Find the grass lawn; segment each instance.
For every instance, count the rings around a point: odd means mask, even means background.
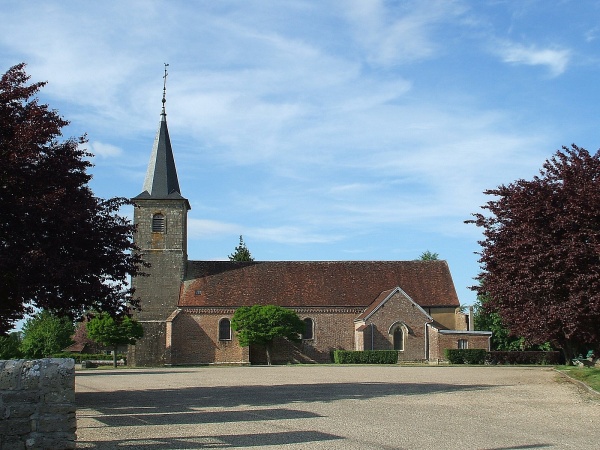
[[[571,366],[559,366],[555,368],[560,371],[565,373],[571,377],[583,382],[596,391],[600,393],[600,368],[583,367]]]

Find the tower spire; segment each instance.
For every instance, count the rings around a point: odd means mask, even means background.
[[[161,199],[174,198],[184,199],[181,195],[175,163],[167,126],[165,106],[166,100],[166,80],[168,75],[167,68],[170,64],[164,63],[162,107],[161,118],[158,131],[155,138],[149,163],[148,165],[142,193],[135,198],[144,198]]]

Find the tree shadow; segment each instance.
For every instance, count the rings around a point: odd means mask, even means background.
[[[117,441],[78,441],[77,448],[100,449],[116,449],[123,448],[128,450],[141,449],[200,449],[223,448],[234,448],[280,446],[288,444],[300,444],[344,439],[342,437],[316,431],[286,431],[288,432],[244,434],[166,438],[161,437],[142,439],[125,439]]]
[[[403,383],[365,382],[363,383],[327,383],[305,384],[264,385],[195,387],[140,390],[117,390],[109,392],[76,392],[76,403],[78,408],[90,408],[101,412],[114,413],[125,408],[128,412],[137,411],[186,411],[194,409],[216,407],[231,408],[241,406],[249,406],[262,407],[294,403],[317,402],[330,402],[346,399],[364,399],[400,395],[424,395],[436,393],[479,390],[488,389],[489,386],[477,384],[461,385],[438,383]]]
[[[87,428],[104,428],[109,435],[107,440],[95,441],[78,440],[77,448],[108,448],[147,449],[259,447],[299,443],[306,443],[344,439],[344,437],[312,430],[218,435],[214,436],[170,437],[161,437],[160,430],[165,426],[205,425],[227,423],[234,427],[236,423],[261,422],[318,418],[323,416],[303,409],[302,404],[314,402],[333,402],[346,399],[367,400],[380,397],[426,395],[438,393],[478,391],[491,388],[481,384],[461,385],[437,383],[412,383],[359,382],[355,383],[332,383],[241,386],[216,386],[135,390],[118,390],[106,392],[76,392],[79,428],[82,432]],[[127,432],[115,431],[121,427],[137,427],[143,427],[146,438],[142,439]]]
[[[311,412],[284,408],[280,409],[239,410],[217,411],[175,411],[159,413],[132,408],[125,413],[120,409],[121,414],[117,413],[88,416],[80,413],[80,418],[92,418],[105,425],[112,427],[168,425],[188,425],[222,423],[250,422],[317,418],[323,416]]]

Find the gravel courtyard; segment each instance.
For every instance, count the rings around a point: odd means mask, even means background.
[[[557,373],[546,367],[453,367],[347,366],[314,365],[310,366],[165,368],[158,369],[84,370],[76,373],[76,392],[78,432],[78,448],[105,449],[205,449],[218,448],[357,449],[520,449],[557,448],[600,449],[600,399],[563,380]]]

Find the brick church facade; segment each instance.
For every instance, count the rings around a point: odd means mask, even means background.
[[[469,330],[466,316],[460,312],[458,299],[447,263],[443,261],[358,261],[244,262],[187,260],[187,215],[191,204],[181,195],[168,131],[163,96],[163,108],[142,192],[133,199],[135,203],[134,222],[137,227],[135,242],[150,265],[147,276],[134,278],[132,282],[141,301],[141,310],[134,314],[143,326],[146,335],[129,349],[129,362],[137,366],[192,364],[244,364],[265,362],[264,352],[258,348],[241,347],[231,329],[231,319],[237,307],[258,304],[275,304],[294,310],[306,324],[301,343],[276,342],[272,357],[274,362],[331,362],[331,351],[338,349],[353,350],[397,349],[401,361],[437,361],[443,358],[444,348],[489,348],[491,332]]]

